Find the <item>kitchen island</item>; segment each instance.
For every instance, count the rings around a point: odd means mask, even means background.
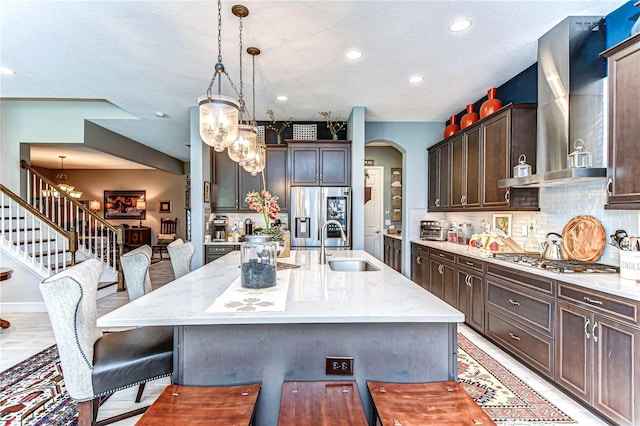
[[[283,311],[212,312],[211,306],[240,276],[240,252],[232,252],[98,319],[98,327],[170,325],[175,327],[174,383],[188,385],[228,385],[260,382],[262,386],[256,410],[255,425],[275,425],[277,421],[282,383],[289,380],[356,380],[369,422],[373,425],[373,411],[366,386],[366,380],[401,382],[425,382],[457,379],[457,324],[464,321],[464,315],[363,251],[334,251],[327,259],[348,258],[365,259],[380,270],[361,272],[339,272],[331,270],[329,264],[319,265],[319,251],[293,251],[290,257],[277,260],[300,267],[278,271],[278,286],[289,286]],[[326,357],[354,357],[353,376],[326,375]]]

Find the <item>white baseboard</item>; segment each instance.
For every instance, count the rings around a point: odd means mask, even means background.
[[[47,312],[44,302],[6,302],[4,303],[0,303],[0,312]]]

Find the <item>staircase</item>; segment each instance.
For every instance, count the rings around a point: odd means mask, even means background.
[[[23,160],[20,165],[27,171],[27,188],[24,200],[0,184],[0,247],[27,267],[43,278],[47,277],[81,261],[91,258],[99,259],[104,266],[99,288],[117,284],[119,290],[124,290],[122,276],[118,269],[118,260],[121,255],[124,231],[122,227],[117,228],[105,221],[59,188],[54,183],[34,169]]]

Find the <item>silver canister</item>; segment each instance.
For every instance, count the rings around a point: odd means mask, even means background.
[[[241,286],[245,288],[250,288],[255,289],[272,287],[276,285],[277,257],[277,243],[273,241],[271,235],[247,235],[240,249],[241,253]]]
[[[515,166],[513,168],[513,176],[514,178],[525,177],[531,175],[531,167],[530,165],[526,163],[526,157],[523,153],[519,158],[519,163]]]

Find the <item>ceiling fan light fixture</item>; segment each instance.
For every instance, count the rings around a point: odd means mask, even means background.
[[[455,21],[448,27],[449,31],[454,32],[459,32],[467,30],[472,24],[473,23],[469,20],[465,19],[460,19]]]

